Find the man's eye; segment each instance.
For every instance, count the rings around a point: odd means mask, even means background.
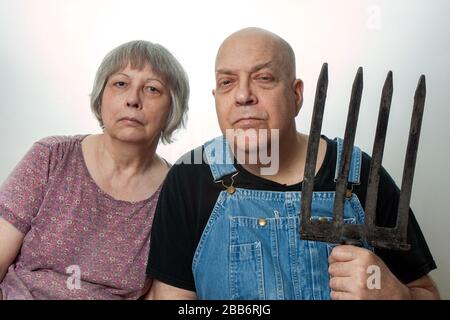
[[[219,82],[220,86],[226,86],[230,84],[231,84],[231,80],[225,79],[227,80],[222,80]]]
[[[262,76],[258,77],[258,79],[263,81],[268,82],[273,80],[273,77],[269,76]]]

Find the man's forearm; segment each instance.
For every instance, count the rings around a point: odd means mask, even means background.
[[[179,288],[164,283],[154,278],[151,288],[145,297],[146,300],[194,300],[197,298],[195,292]]]
[[[410,299],[413,300],[439,300],[440,298],[439,292],[434,288],[408,288],[410,295]]]
[[[440,299],[439,291],[436,285],[432,279],[428,276],[424,276],[419,279],[405,285],[406,289],[407,295],[406,299],[415,300],[436,300]]]

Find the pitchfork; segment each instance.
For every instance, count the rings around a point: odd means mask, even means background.
[[[300,235],[302,239],[335,243],[359,245],[366,243],[373,247],[398,250],[409,250],[410,246],[407,242],[407,230],[410,200],[425,99],[426,92],[425,81],[425,76],[421,75],[415,93],[413,111],[405,160],[396,224],[394,228],[380,227],[375,224],[379,176],[382,160],[393,90],[392,77],[393,72],[389,71],[383,87],[376,131],[369,174],[365,207],[365,224],[344,224],[343,218],[344,204],[347,188],[349,171],[360,106],[363,84],[363,72],[361,66],[358,70],[353,84],[344,137],[342,157],[340,163],[336,188],[333,212],[333,217],[332,221],[311,219],[311,205],[315,170],[326,96],[328,83],[328,65],[324,63],[318,80],[306,159],[302,192],[301,209],[301,224]]]

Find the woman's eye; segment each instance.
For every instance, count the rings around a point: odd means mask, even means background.
[[[159,93],[160,91],[155,87],[151,86],[147,86],[146,88],[146,92],[147,91],[151,93]]]
[[[126,83],[122,81],[118,81],[114,83],[114,86],[119,87],[117,88],[122,88],[126,86]]]

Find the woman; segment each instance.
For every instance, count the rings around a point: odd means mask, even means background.
[[[132,41],[117,47],[106,56],[98,69],[91,96],[91,107],[103,130],[103,134],[71,137],[49,137],[36,142],[0,188],[0,291],[5,299],[137,299],[147,291],[150,285],[145,275],[153,216],[162,183],[168,170],[168,164],[155,153],[159,140],[170,143],[172,133],[184,124],[189,93],[188,79],[179,62],[162,46],[144,41]]]

